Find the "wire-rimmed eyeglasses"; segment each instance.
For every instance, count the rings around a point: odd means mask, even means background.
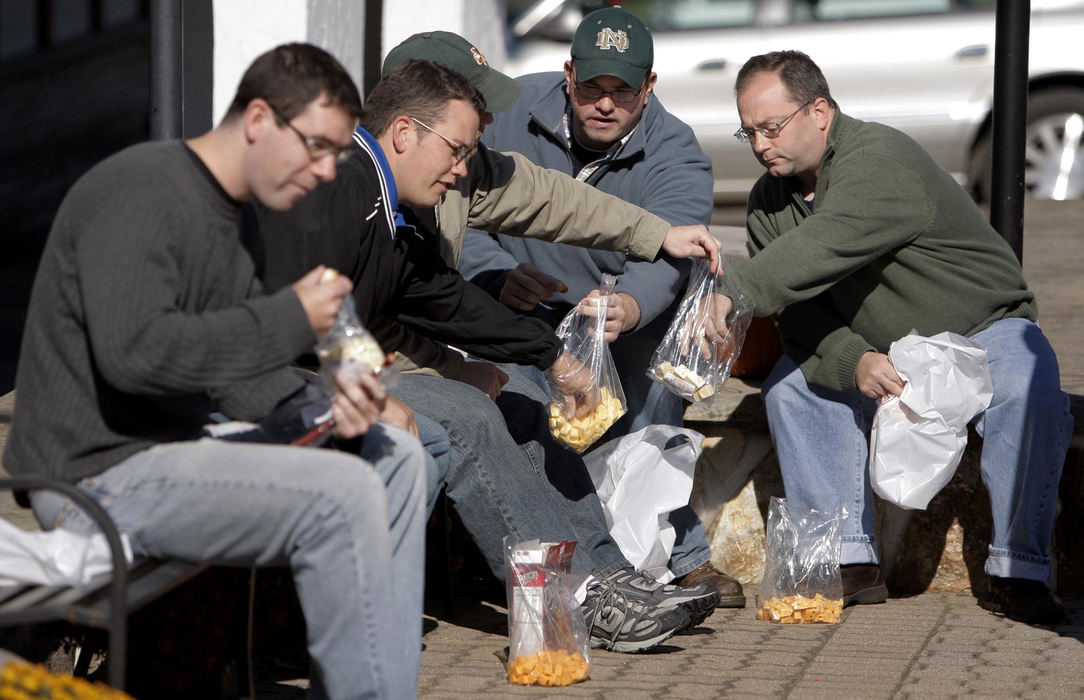
[[[297,135],[308,150],[311,159],[315,161],[330,155],[334,157],[337,164],[341,164],[347,161],[353,152],[353,145],[341,147],[331,144],[322,139],[311,137],[305,134],[286,119],[273,105],[271,109],[277,122],[289,128]]]
[[[412,116],[409,118],[420,126],[441,138],[452,148],[456,165],[473,155],[476,149],[475,145],[469,146],[458,142],[442,134],[424,122]]]
[[[739,141],[745,143],[752,141],[756,132],[768,139],[772,139],[776,138],[784,127],[791,119],[808,106],[814,102],[811,100],[802,105],[789,115],[780,121],[755,127],[741,127],[732,135]]]

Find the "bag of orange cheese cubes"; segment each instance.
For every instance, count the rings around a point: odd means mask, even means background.
[[[757,619],[782,624],[830,623],[839,622],[843,607],[843,594],[840,573],[841,529],[845,515],[802,510],[788,505],[785,499],[773,497],[770,502],[766,535],[766,564],[758,602]]]
[[[600,438],[627,410],[624,393],[604,335],[608,298],[616,282],[616,277],[609,274],[602,274],[599,296],[582,302],[565,316],[554,333],[563,341],[563,349],[591,373],[592,384],[587,391],[597,400],[591,412],[579,417],[575,416],[575,406],[569,405],[561,391],[562,378],[554,367],[546,372],[551,395],[549,427],[556,440],[580,454]]]
[[[504,539],[508,609],[509,657],[507,668],[509,683],[525,685],[565,686],[587,679],[589,667],[588,657],[589,635],[574,592],[583,578],[572,575],[570,569],[576,542],[543,543],[538,540],[515,542],[510,536]]]

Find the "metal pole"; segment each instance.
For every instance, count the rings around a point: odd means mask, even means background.
[[[364,35],[363,42],[363,61],[362,92],[363,96],[367,94],[380,79],[382,60],[382,34],[383,0],[366,0],[365,5]]]
[[[995,38],[994,101],[992,127],[992,150],[991,225],[1004,237],[1022,263],[1023,244],[1024,166],[1025,138],[1027,118],[1030,0],[997,0]]]
[[[182,134],[183,113],[182,70],[182,11],[181,0],[154,0],[150,5],[150,135],[153,140],[181,138]]]

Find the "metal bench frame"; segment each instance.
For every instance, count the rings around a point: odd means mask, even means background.
[[[127,624],[129,614],[193,578],[207,569],[209,565],[172,560],[138,560],[129,569],[117,528],[106,511],[86,493],[68,483],[41,476],[23,476],[0,479],[0,489],[19,491],[46,489],[61,493],[88,514],[96,523],[105,537],[111,553],[113,573],[101,574],[84,585],[72,586],[20,585],[0,588],[0,627],[60,620],[107,631],[109,635],[108,662],[108,684],[122,691],[125,686],[127,651]],[[83,653],[77,666],[85,672],[91,654]]]

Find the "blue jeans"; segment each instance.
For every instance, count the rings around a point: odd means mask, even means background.
[[[639,373],[628,372],[628,380],[622,375],[622,384],[630,411],[595,442],[597,446],[653,424],[683,426],[683,400],[646,375],[646,369],[654,350],[645,353],[641,343],[639,355],[644,362]],[[690,506],[685,506],[670,513],[668,520],[674,526],[676,537],[668,568],[678,579],[711,559],[704,525]],[[542,391],[537,400],[549,402],[549,391],[545,372],[536,368],[505,364],[500,367],[511,376],[519,376],[529,380]],[[543,423],[541,443],[550,446],[551,451],[563,450],[550,436],[547,423]],[[634,365],[629,359],[629,354],[634,354],[631,347],[613,351],[616,358],[621,353],[628,365]],[[505,413],[510,426],[521,420],[517,413]],[[620,343],[620,339],[612,344],[611,348]]]
[[[135,555],[243,566],[288,565],[292,570],[307,627],[307,641],[314,668],[310,694],[314,697],[347,698],[415,698],[420,659],[424,557],[424,455],[416,439],[397,429],[378,425],[365,438],[360,459],[336,450],[209,440],[161,444],[138,453],[98,475],[76,484],[95,498],[130,537]],[[35,514],[43,526],[58,526],[85,532],[94,528],[89,519],[59,495],[38,491],[33,498]]]
[[[426,453],[426,516],[431,515],[441,488],[446,482],[449,465],[451,446],[450,439],[446,431],[440,424],[415,410],[415,422],[418,428],[420,441]]]
[[[418,374],[405,374],[391,393],[410,405],[417,416],[425,416],[441,425],[452,442],[447,477],[447,493],[463,523],[497,579],[505,580],[503,539],[507,534],[521,540],[538,538],[544,541],[574,540],[578,542],[571,566],[576,573],[598,572],[604,575],[630,565],[609,535],[600,504],[581,458],[547,439],[543,445],[538,437],[548,435],[547,398],[532,383],[513,375],[496,403],[474,387],[454,380]],[[514,431],[504,416],[516,416]]]
[[[1050,567],[1049,550],[1062,467],[1072,432],[1073,420],[1066,395],[1061,390],[1056,356],[1037,325],[1024,319],[1003,319],[971,337],[986,348],[994,394],[989,408],[977,418],[976,430],[984,438],[981,459],[981,475],[990,495],[994,531],[984,571],[994,576],[1048,580]],[[793,361],[784,355],[762,386],[770,428],[778,455],[788,501],[800,507],[822,510],[846,509],[849,515],[843,526],[842,564],[879,562],[874,538],[875,512],[868,472],[868,435],[877,402],[855,391],[839,392],[809,385]]]

